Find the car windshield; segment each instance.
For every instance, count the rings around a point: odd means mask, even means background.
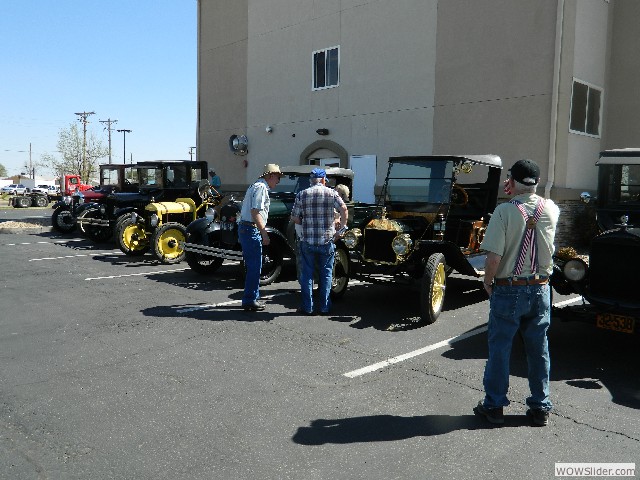
[[[395,203],[445,203],[449,201],[453,174],[453,162],[447,161],[423,161],[408,160],[404,161],[396,161],[391,164],[386,187],[386,200]]]
[[[161,188],[163,183],[162,180],[162,168],[150,167],[139,167],[138,170],[139,188]]]
[[[640,165],[616,165],[610,169],[606,178],[606,184],[608,192],[607,196],[612,203],[619,203],[623,204],[630,203],[640,203]]]
[[[293,174],[289,175],[286,174],[281,177],[280,182],[270,191],[277,193],[291,193],[296,194],[300,191],[310,187],[310,178],[307,174],[302,176]],[[336,184],[335,178],[327,178],[326,186],[334,188]]]

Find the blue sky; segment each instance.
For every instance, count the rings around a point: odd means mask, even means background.
[[[131,129],[126,135],[126,158],[135,162],[154,159],[189,159],[189,147],[195,146],[197,95],[197,0],[0,0],[0,161],[10,175],[19,173],[29,158],[29,143],[32,150],[31,159],[36,162],[44,152],[55,154],[59,131],[75,122],[81,127],[74,112],[93,111],[88,128],[108,146],[107,132],[98,120],[117,119],[113,129]],[[123,159],[123,133],[112,132],[112,161],[119,164]]]

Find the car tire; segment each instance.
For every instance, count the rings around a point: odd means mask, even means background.
[[[18,206],[23,208],[27,208],[31,206],[31,199],[32,198],[23,196],[23,197],[18,198],[17,203]]]
[[[38,207],[45,207],[48,205],[48,201],[47,197],[43,196],[35,196],[37,197],[33,197],[33,206]]]
[[[420,293],[420,311],[421,319],[424,323],[431,324],[435,322],[440,314],[443,308],[447,276],[445,258],[442,253],[433,253],[427,260],[421,282]]]
[[[337,247],[335,253],[335,257],[330,294],[331,300],[337,300],[343,297],[346,292],[349,280],[350,266],[349,261],[349,255],[345,248]]]
[[[281,273],[283,264],[283,258],[282,253],[279,248],[275,247],[271,245],[262,245],[262,265],[259,283],[260,286],[265,286],[275,282]],[[243,261],[242,264],[243,272],[246,277],[246,269]]]
[[[218,270],[223,263],[224,259],[222,258],[205,255],[194,252],[185,252],[185,258],[187,263],[191,269],[200,274],[211,274]],[[188,236],[188,242],[195,244],[204,245],[204,241],[201,233],[190,233]]]
[[[181,243],[184,243],[186,239],[186,227],[180,223],[174,222],[169,222],[157,229],[153,237],[153,245],[156,258],[165,264],[175,264],[181,262],[185,257],[185,252]]]
[[[79,222],[81,234],[90,240],[96,243],[104,243],[109,241],[113,235],[113,230],[109,227],[93,225],[84,225]],[[104,218],[97,208],[92,209],[88,209],[82,212],[79,216],[79,220],[85,218]]]
[[[74,216],[70,210],[66,207],[59,207],[54,210],[51,218],[52,228],[60,233],[70,233],[76,229],[76,221]]]
[[[131,214],[126,214],[116,222],[115,235],[116,243],[122,252],[129,256],[143,256],[150,248],[150,244],[149,239],[143,226],[138,223],[133,223]]]

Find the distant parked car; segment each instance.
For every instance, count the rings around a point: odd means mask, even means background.
[[[2,193],[6,193],[14,195],[19,194],[24,194],[28,192],[29,190],[25,185],[21,184],[11,184],[1,188],[0,191]]]
[[[32,193],[36,193],[45,194],[47,195],[54,194],[56,190],[56,187],[48,185],[42,184],[43,185],[38,185],[35,187],[31,189]]]

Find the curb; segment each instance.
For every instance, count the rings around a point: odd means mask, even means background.
[[[49,232],[53,231],[52,227],[48,226],[34,226],[36,227],[28,228],[21,227],[17,228],[0,228],[0,234],[10,234],[31,233],[42,233]]]

